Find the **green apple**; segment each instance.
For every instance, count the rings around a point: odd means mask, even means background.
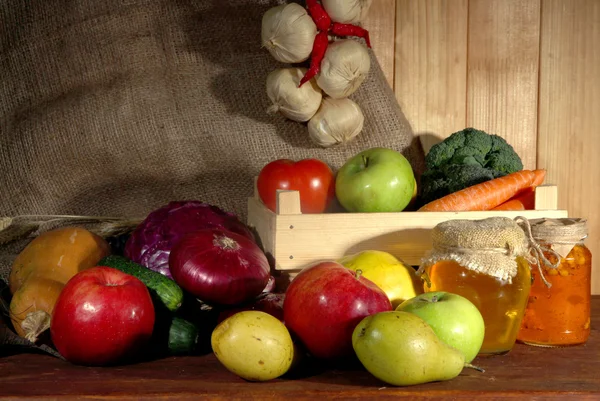
[[[408,160],[399,152],[389,148],[370,148],[359,153],[348,160],[337,173],[335,187],[337,199],[344,209],[350,212],[398,212],[404,210],[410,202],[413,196],[415,188],[415,179],[412,167]]]
[[[420,294],[401,303],[395,310],[407,312],[417,315],[430,325],[438,337],[448,345],[457,349],[465,355],[465,362],[470,363],[478,354],[483,343],[485,331],[485,326],[483,318],[477,307],[468,299],[457,294],[440,291]]]

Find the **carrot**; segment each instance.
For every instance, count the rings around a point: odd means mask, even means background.
[[[496,207],[491,210],[498,211],[523,210],[533,210],[535,207],[535,187],[532,186],[521,193]]]
[[[512,210],[535,210],[535,188],[543,183],[546,175],[546,169],[537,169],[532,172],[536,175],[531,186],[507,201],[492,209],[493,210],[503,211]]]
[[[524,204],[521,200],[517,197],[509,200],[490,210],[497,211],[520,211],[527,210],[526,206]]]
[[[544,169],[537,169],[533,171],[535,175],[535,178],[532,184],[533,189],[534,188],[542,184],[544,181],[546,174],[546,170]]]
[[[481,211],[490,210],[505,202],[531,186],[535,180],[537,174],[532,170],[522,170],[520,171],[474,185],[455,192],[433,201],[421,207],[418,211]]]

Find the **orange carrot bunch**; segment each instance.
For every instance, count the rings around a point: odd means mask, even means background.
[[[546,173],[545,168],[535,170],[523,170],[468,187],[428,203],[421,207],[418,211],[476,211],[499,210],[524,210],[533,209],[535,197],[535,188],[543,183]]]

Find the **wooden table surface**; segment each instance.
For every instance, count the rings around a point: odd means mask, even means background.
[[[592,307],[592,332],[587,344],[568,348],[540,348],[517,344],[511,352],[502,356],[476,358],[475,364],[484,368],[486,373],[466,369],[454,380],[400,388],[385,385],[359,367],[330,369],[315,367],[296,377],[286,377],[263,383],[249,383],[226,371],[211,354],[191,357],[175,357],[120,367],[104,368],[80,367],[50,356],[34,354],[19,354],[0,358],[0,399],[51,399],[62,400],[85,399],[124,400],[128,399],[187,400],[209,399],[222,400],[278,399],[396,399],[403,396],[412,400],[467,399],[475,397],[479,400],[522,399],[573,399],[600,400],[600,296],[594,296]]]

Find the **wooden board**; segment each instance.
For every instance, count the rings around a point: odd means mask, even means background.
[[[198,400],[202,399],[221,400],[338,400],[342,399],[363,400],[396,400],[400,399],[421,400],[524,400],[599,400],[600,394],[600,296],[595,296],[592,302],[591,335],[586,345],[566,348],[542,348],[517,344],[510,353],[501,356],[476,358],[473,363],[485,369],[485,374],[467,368],[457,377],[449,381],[402,387],[389,386],[373,377],[359,365],[330,366],[318,361],[311,363],[307,360],[303,368],[291,375],[263,383],[251,383],[243,380],[226,370],[212,354],[193,357],[177,357],[125,366],[107,368],[79,367],[49,356],[24,354],[0,357],[0,400],[15,400],[36,399],[64,401],[90,399],[117,400]]]
[[[388,82],[390,87],[394,88],[394,69],[395,47],[395,30],[396,26],[395,22],[396,12],[395,13],[396,4],[396,0],[377,0],[372,2],[366,19],[363,24],[365,28],[369,30],[370,37],[373,50]]]
[[[433,145],[454,132],[464,128],[466,123],[467,57],[468,0],[397,0],[396,12],[395,77],[395,93],[402,109],[426,151]]]
[[[542,4],[542,33],[540,71],[540,92],[538,154],[538,165],[548,169],[548,180],[559,185],[559,207],[568,209],[570,216],[589,218],[589,236],[586,243],[593,255],[592,291],[596,294],[600,293],[600,242],[600,214],[598,210],[600,195],[600,76],[600,0],[544,0]]]
[[[366,250],[379,250],[388,252],[412,266],[419,266],[423,257],[432,247],[431,238],[431,228],[444,221],[458,219],[482,219],[494,216],[513,218],[520,216],[530,219],[539,218],[560,218],[569,216],[566,210],[556,210],[556,188],[552,186],[541,186],[536,189],[536,210],[519,211],[422,212],[376,213],[337,213],[301,214],[300,205],[300,196],[298,191],[278,191],[277,200],[277,214],[267,209],[257,196],[248,199],[248,224],[255,229],[266,252],[274,263],[276,270],[297,270],[321,260],[335,260],[347,255]]]
[[[536,149],[537,129],[537,96],[540,26],[540,0],[469,0],[468,41],[467,115],[466,125],[485,130],[486,132],[499,135],[508,141],[520,156],[526,169],[536,168],[536,153],[530,150]]]

